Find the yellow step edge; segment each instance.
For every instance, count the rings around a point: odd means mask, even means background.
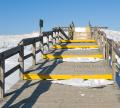
[[[68,49],[81,48],[99,48],[99,46],[97,45],[81,45],[83,46],[77,45],[54,45],[53,48],[56,49]]]
[[[86,42],[84,43],[91,42],[96,42],[96,40],[88,39],[83,39],[79,40],[60,40],[60,42],[64,43],[71,42],[69,43],[73,42],[75,43],[82,42],[80,43],[84,42],[82,43]]]
[[[113,79],[113,78],[112,74],[102,74],[88,75],[89,74],[85,75],[87,74],[79,75],[70,75],[62,74],[64,75],[60,74],[55,74],[49,75],[37,74],[33,73],[29,73],[27,74],[23,74],[22,77],[24,80],[32,80],[47,79],[55,79],[53,80],[61,79],[65,79],[63,80],[75,78],[88,79],[111,79],[109,80]]]
[[[57,55],[47,54],[42,56],[44,57],[42,58],[47,59],[55,59],[59,58],[57,59],[62,58],[100,58],[100,59],[104,58],[103,54],[99,54],[85,55],[69,55],[71,54],[67,55]]]

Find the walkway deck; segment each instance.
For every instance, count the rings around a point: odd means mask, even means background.
[[[52,84],[51,81],[43,80],[39,81],[41,80],[30,81],[32,80],[27,81],[23,80],[18,83],[11,89],[9,94],[11,94],[10,96],[6,97],[4,102],[3,104],[3,108],[119,108],[120,106],[120,91],[115,87],[113,85],[102,88],[92,88],[92,89],[76,87],[69,86],[56,84]]]

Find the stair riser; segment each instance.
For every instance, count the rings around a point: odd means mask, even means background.
[[[69,49],[82,48],[87,48],[85,49],[92,48],[97,48],[98,50],[99,46],[98,45],[88,46],[63,46],[57,45],[52,47],[55,49]]]
[[[81,40],[60,40],[60,42],[65,43],[73,43],[71,42],[76,43],[95,43],[97,41],[95,40],[90,40],[92,39],[88,40],[90,39],[86,40],[88,39],[85,39]]]
[[[57,59],[70,58],[96,58],[103,59],[103,55],[102,54],[98,54],[96,55],[62,55],[58,56],[52,55],[43,55],[43,58],[46,59]]]

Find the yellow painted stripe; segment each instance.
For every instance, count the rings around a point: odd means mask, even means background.
[[[50,75],[36,74],[30,73],[32,74],[28,73],[30,74],[23,74],[23,76],[22,76],[24,80],[33,80],[46,79],[69,79],[76,78],[89,79],[112,79],[112,74],[102,74],[88,75],[84,74],[86,75],[69,75],[63,74],[65,75],[58,74]]]
[[[49,59],[62,58],[98,58],[102,59],[103,58],[103,54],[99,54],[85,55],[58,55],[46,54],[48,55],[43,55],[43,58]]]
[[[84,42],[82,43],[86,42],[84,43],[91,42],[96,42],[96,40],[88,39],[84,39],[80,40],[61,40],[59,41],[63,43],[70,42],[77,43],[82,42],[80,43]]]
[[[54,45],[53,48],[56,49],[68,49],[81,48],[99,48],[99,46],[97,45],[84,45],[80,46],[76,45]]]

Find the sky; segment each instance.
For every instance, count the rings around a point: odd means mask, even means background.
[[[110,29],[119,30],[120,30],[120,0],[0,0],[0,35],[17,34],[30,33],[35,31],[39,31],[39,19],[43,19],[44,21],[44,26],[43,30],[46,31],[56,26],[69,26],[69,24],[73,21],[76,27],[77,26],[86,26],[90,19],[92,26],[100,25],[98,26],[106,26],[110,28]]]

